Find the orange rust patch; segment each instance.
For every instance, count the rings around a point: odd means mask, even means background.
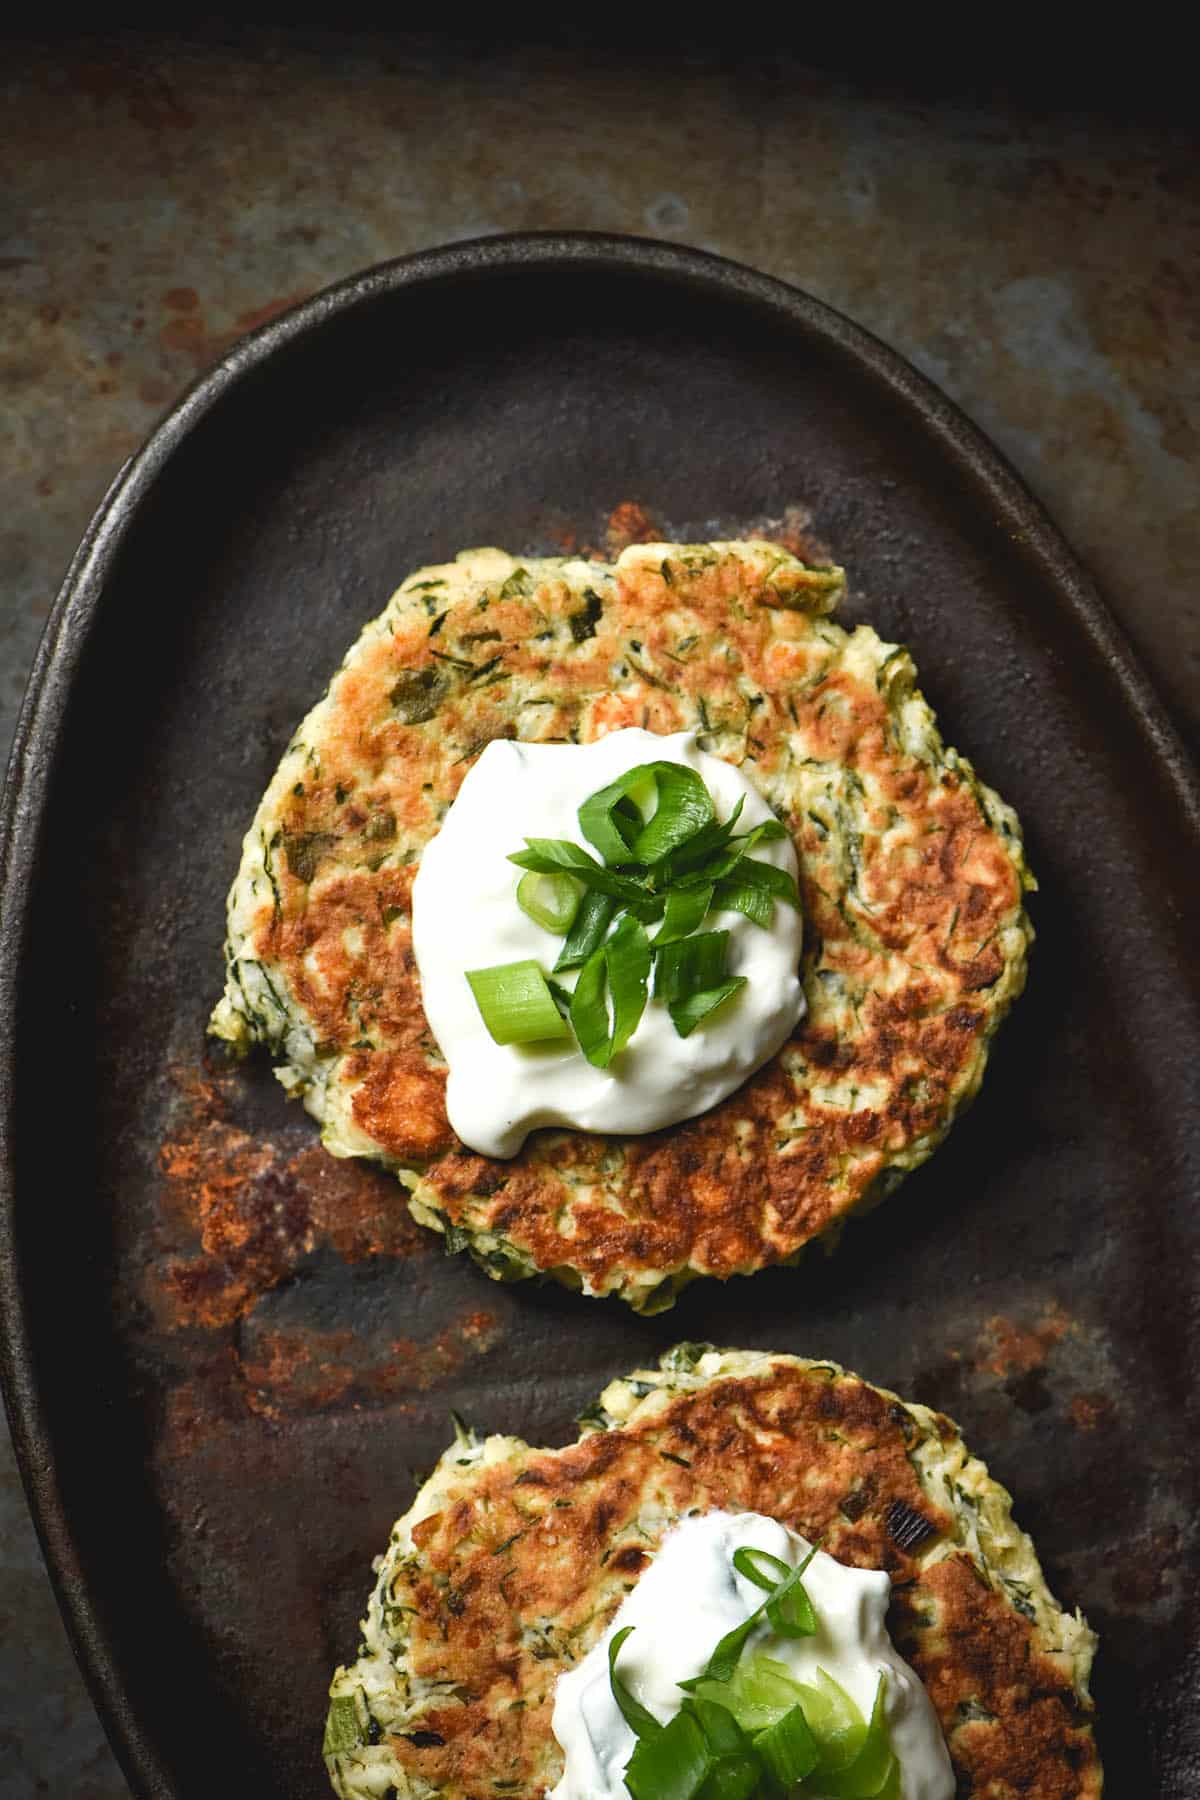
[[[615,554],[634,543],[658,542],[662,536],[662,531],[642,505],[634,500],[623,501],[615,507],[609,516],[606,527],[606,536],[610,550]]]
[[[199,315],[186,315],[173,318],[159,332],[160,341],[165,349],[185,352],[206,360],[211,354],[211,347],[203,318]]]
[[[1173,1583],[1172,1579],[1183,1559],[1183,1546],[1179,1526],[1171,1525],[1153,1530],[1133,1548],[1127,1547],[1117,1564],[1113,1577],[1113,1593],[1128,1606],[1145,1607],[1169,1594]]]
[[[266,323],[288,309],[309,297],[313,289],[305,287],[271,300],[259,307],[239,313],[236,320],[236,332],[228,334],[228,341],[232,342],[235,337]]]
[[[307,297],[312,289],[300,289],[275,298],[237,315],[231,326],[212,330],[199,308],[199,297],[192,288],[169,289],[163,296],[163,304],[174,312],[160,330],[158,339],[165,350],[189,356],[197,368],[204,368],[217,360],[245,334],[272,319]]]
[[[780,517],[764,518],[747,525],[739,535],[762,538],[780,545],[812,567],[832,566],[835,560],[828,544],[813,531],[811,513],[799,504],[788,505]]]
[[[310,1411],[348,1400],[355,1404],[392,1400],[431,1389],[474,1357],[485,1355],[499,1340],[502,1330],[497,1316],[481,1309],[468,1314],[424,1344],[406,1336],[365,1350],[360,1336],[350,1329],[327,1332],[281,1329],[261,1332],[251,1350],[242,1354],[241,1370],[250,1410],[270,1418],[294,1410]]]
[[[1071,1421],[1078,1429],[1088,1432],[1097,1430],[1111,1421],[1114,1409],[1112,1403],[1105,1395],[1099,1393],[1079,1394],[1070,1402],[1069,1413]]]
[[[396,1257],[427,1253],[431,1240],[410,1218],[399,1183],[365,1164],[334,1159],[313,1140],[306,1122],[297,1121],[305,1136],[298,1148],[255,1139],[229,1118],[237,1078],[184,1067],[174,1072],[181,1096],[178,1116],[158,1158],[163,1179],[162,1209],[173,1247],[153,1271],[150,1299],[156,1316],[168,1329],[227,1326],[251,1310],[263,1294],[280,1285],[317,1246],[328,1246],[349,1262],[381,1255]],[[189,1248],[175,1248],[182,1237]]]
[[[1002,1379],[1028,1373],[1043,1366],[1051,1350],[1074,1328],[1071,1320],[1056,1302],[1048,1308],[1039,1325],[1027,1328],[1000,1314],[986,1321],[984,1347],[976,1366]]]

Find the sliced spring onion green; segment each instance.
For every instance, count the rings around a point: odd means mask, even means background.
[[[696,992],[717,987],[725,979],[730,936],[728,930],[698,934],[665,943],[657,952],[655,962],[655,998],[667,1004],[683,999]]]
[[[569,1035],[568,1028],[548,987],[542,970],[535,961],[526,960],[465,972],[486,1027],[495,1042],[503,1045],[555,1039]]]
[[[581,968],[572,996],[570,1010],[570,1023],[585,1057],[597,1067],[606,1067],[609,1059],[610,1026],[606,995],[607,985],[607,969],[604,946],[600,945],[591,955]]]
[[[600,853],[607,864],[620,864],[634,859],[631,848],[644,826],[646,814],[653,809],[657,793],[656,771],[662,764],[643,764],[630,769],[625,775],[591,795],[580,807],[577,815],[582,834]]]
[[[698,931],[709,910],[738,911],[760,928],[771,925],[775,899],[800,907],[797,884],[785,871],[750,857],[755,846],[787,836],[782,824],[771,818],[735,837],[744,802],[740,797],[728,819],[720,824],[704,781],[686,765],[658,762],[640,765],[588,798],[578,810],[580,829],[605,862],[570,840],[532,837],[508,859],[525,872],[516,892],[520,905],[541,927],[564,937],[554,970],[581,969],[573,996],[560,987],[546,990],[562,1015],[568,1016],[587,1058],[603,1069],[630,1039],[646,1005],[644,966],[647,942],[643,928],[662,920],[650,951],[655,958],[655,998],[668,1006],[678,1035],[687,1037],[746,983],[726,974],[728,933]]]
[[[754,1748],[781,1788],[787,1793],[816,1767],[820,1754],[818,1742],[806,1718],[802,1705],[796,1704],[776,1721],[754,1736]]]
[[[604,868],[580,846],[566,840],[526,838],[527,850],[511,853],[508,860],[520,868],[546,874],[566,872],[593,889],[630,904],[647,901],[647,891],[639,882]]]
[[[689,1691],[694,1690],[701,1681],[729,1682],[745,1644],[770,1604],[781,1605],[802,1582],[802,1578],[819,1547],[814,1544],[800,1564],[775,1586],[770,1596],[738,1626],[719,1641],[700,1676],[679,1685]]]
[[[653,815],[634,841],[632,851],[635,860],[644,864],[654,864],[681,846],[715,818],[714,804],[706,786],[697,773],[683,765],[671,763],[652,764],[658,793],[658,805]]]
[[[713,895],[712,885],[701,885],[687,889],[679,888],[667,891],[663,920],[653,940],[655,948],[685,937],[697,929],[708,911]]]
[[[753,1546],[743,1546],[734,1553],[733,1564],[737,1571],[771,1596],[766,1605],[767,1618],[778,1635],[789,1638],[815,1635],[817,1627],[816,1615],[804,1585],[789,1585],[783,1598],[776,1597],[776,1591],[786,1584],[792,1572],[790,1565],[773,1555]]]
[[[684,1710],[691,1711],[701,1728],[712,1762],[696,1800],[747,1800],[761,1788],[763,1771],[761,1761],[748,1737],[726,1706],[697,1698],[684,1702]]]
[[[732,873],[732,879],[752,884],[790,905],[796,910],[800,910],[801,902],[797,884],[790,874],[771,863],[743,857],[736,865]]]
[[[516,900],[524,913],[543,929],[558,936],[566,936],[579,910],[584,889],[577,879],[565,873],[542,873],[530,871],[523,875],[516,888]]]
[[[737,867],[760,842],[774,841],[787,835],[777,820],[767,820],[740,837],[723,838],[724,826],[712,830],[712,847],[701,854],[696,846],[703,846],[710,833],[701,833],[669,860],[670,882],[688,886],[700,881],[722,879],[734,871]],[[663,877],[656,870],[656,879],[663,885]]]
[[[557,972],[580,966],[590,957],[603,941],[617,904],[614,898],[594,890],[587,890],[554,967]]]
[[[753,1732],[765,1729],[803,1700],[803,1692],[786,1665],[761,1653],[741,1659],[727,1683],[701,1681],[694,1691],[697,1697],[712,1700],[727,1707],[745,1730]]]
[[[669,1003],[668,1009],[678,1035],[685,1038],[746,984],[746,977],[738,976],[726,980],[713,989],[692,993],[681,999]]]
[[[889,1772],[873,1800],[902,1800],[901,1773],[899,1760],[893,1753]]]
[[[597,1068],[607,1068],[612,1060],[626,1046],[642,1016],[646,1004],[652,956],[645,928],[628,912],[621,917],[611,936],[591,954],[580,973],[571,1003],[571,1023],[585,1056]]]
[[[723,823],[712,822],[698,831],[667,858],[659,863],[656,873],[660,885],[666,885],[689,876],[728,845],[744,806],[744,795],[737,800],[731,816]]]
[[[634,1800],[692,1800],[699,1792],[712,1767],[713,1759],[698,1721],[690,1710],[682,1710],[655,1735],[640,1738],[625,1769],[625,1784]]]
[[[552,977],[548,976],[546,980],[547,987],[561,1015],[565,1020],[569,1020],[572,997],[571,991]]]
[[[652,960],[652,954],[644,927],[628,913],[620,919],[604,947],[613,1019],[608,1061],[624,1049],[640,1021],[646,1004]]]
[[[750,1750],[750,1739],[730,1710],[721,1703],[694,1696],[683,1702],[686,1709],[691,1711],[699,1722],[710,1750],[717,1756],[743,1755]]]
[[[803,1800],[900,1800],[900,1767],[888,1741],[886,1718],[886,1671],[881,1669],[868,1725],[851,1696],[823,1669],[817,1669],[816,1686],[796,1681],[787,1666],[760,1653],[737,1663],[747,1635],[765,1613],[793,1626],[812,1610],[800,1580],[817,1550],[815,1545],[797,1569],[754,1547],[743,1547],[733,1557],[736,1571],[766,1591],[767,1599],[738,1629],[720,1641],[703,1675],[678,1684],[686,1692],[678,1713],[664,1726],[635,1698],[617,1672],[617,1657],[632,1628],[615,1633],[608,1650],[609,1680],[615,1702],[638,1741],[624,1772],[630,1800]]]
[[[846,1690],[823,1669],[818,1668],[815,1686],[799,1683],[806,1715],[821,1745],[820,1777],[823,1782],[852,1763],[862,1749],[867,1733],[867,1726],[858,1707]]]
[[[633,1630],[633,1626],[628,1626],[615,1633],[609,1644],[608,1659],[610,1687],[615,1701],[624,1719],[636,1736],[640,1738],[654,1737],[664,1729],[661,1724],[633,1695],[616,1671],[616,1662],[621,1649]]]
[[[742,881],[735,877],[715,882],[711,906],[714,911],[728,910],[740,912],[751,919],[753,923],[765,928],[770,926],[773,918],[774,900],[765,890],[750,883]]]
[[[582,834],[610,864],[655,864],[684,844],[714,820],[715,808],[702,778],[687,766],[664,761],[638,765],[584,801],[577,814]],[[658,800],[647,821],[646,814],[655,795]]]
[[[851,1760],[822,1776],[822,1784],[831,1796],[836,1796],[838,1800],[870,1800],[884,1789],[892,1773],[892,1766],[895,1760],[888,1741],[885,1711],[886,1672],[881,1669],[875,1695],[871,1717],[856,1753]]]
[[[760,1791],[762,1782],[762,1763],[752,1752],[718,1758],[712,1765],[697,1794],[696,1800],[749,1800]]]

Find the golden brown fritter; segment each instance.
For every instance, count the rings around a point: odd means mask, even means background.
[[[1024,1800],[1088,1800],[1102,1788],[1086,1686],[1095,1642],[1082,1618],[1063,1613],[1045,1586],[1033,1545],[1012,1523],[1010,1497],[967,1452],[951,1421],[823,1363],[681,1345],[660,1366],[611,1384],[580,1442],[560,1451],[535,1450],[515,1439],[463,1437],[446,1455],[392,1535],[364,1623],[360,1660],[336,1673],[327,1750],[335,1790],[349,1800],[395,1787],[399,1796],[541,1795],[561,1777],[562,1758],[550,1726],[557,1676],[596,1643],[668,1529],[688,1510],[754,1510],[778,1518],[848,1565],[888,1570],[894,1584],[888,1630],[926,1686],[947,1740],[963,1800],[1021,1794]]]
[[[663,1307],[693,1275],[730,1276],[786,1260],[879,1197],[929,1155],[982,1078],[989,1038],[1023,984],[1030,929],[1022,904],[1027,879],[1016,817],[940,737],[907,653],[863,627],[848,633],[827,617],[842,591],[841,571],[810,569],[780,547],[757,541],[695,546],[635,545],[611,567],[572,559],[521,562],[492,550],[413,575],[364,634],[289,748],[248,835],[230,900],[226,991],[212,1028],[239,1046],[262,1040],[283,1062],[281,1077],[321,1121],[332,1152],[381,1158],[410,1186],[414,1213],[501,1278],[549,1272],[593,1294],[620,1293],[641,1311]],[[425,1020],[410,939],[411,874],[478,752],[495,737],[581,742],[632,724],[663,733],[697,728],[702,746],[743,768],[791,832],[799,858],[805,921],[806,1016],[777,1057],[708,1114],[642,1138],[541,1130],[508,1162],[479,1156],[456,1140],[445,1114],[445,1066]]]

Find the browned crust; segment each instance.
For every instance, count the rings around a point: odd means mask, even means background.
[[[263,905],[252,930],[256,956],[281,971],[323,1050],[344,1056],[335,1076],[364,1147],[422,1172],[422,1208],[469,1232],[507,1241],[535,1269],[579,1269],[591,1291],[604,1292],[651,1272],[729,1275],[788,1258],[863,1202],[892,1163],[918,1160],[977,1081],[1015,924],[1023,922],[1019,856],[983,812],[970,771],[908,753],[898,735],[893,696],[846,665],[844,634],[802,610],[806,582],[829,581],[795,563],[767,581],[755,563],[728,553],[703,570],[652,562],[597,575],[604,606],[593,636],[576,643],[568,625],[581,596],[562,579],[544,581],[529,598],[469,598],[448,609],[432,639],[427,612],[409,608],[337,678],[335,707],[321,732],[319,769],[291,792],[282,810],[273,861],[277,899]],[[811,1009],[790,1044],[751,1081],[704,1117],[641,1140],[539,1132],[511,1162],[481,1158],[456,1141],[445,1115],[445,1068],[425,1022],[411,944],[411,872],[480,747],[498,736],[587,740],[630,723],[662,732],[703,725],[715,750],[746,769],[782,812],[800,856],[806,928],[805,983]],[[820,821],[795,805],[792,772],[804,759],[851,772],[865,783],[854,884],[825,848]],[[855,1098],[821,1101],[811,1089],[834,1082]]]
[[[721,1380],[671,1401],[661,1413],[557,1452],[528,1451],[465,1476],[439,1511],[413,1527],[416,1554],[403,1560],[388,1598],[413,1608],[405,1664],[417,1677],[454,1680],[467,1703],[431,1704],[413,1729],[444,1741],[391,1740],[402,1767],[450,1796],[478,1794],[503,1781],[532,1796],[558,1775],[549,1701],[568,1646],[576,1659],[601,1635],[668,1519],[697,1508],[755,1509],[781,1519],[848,1565],[888,1569],[894,1584],[889,1629],[930,1693],[955,1763],[960,1795],[1080,1800],[1100,1792],[1100,1769],[1092,1734],[1069,1679],[1037,1646],[1034,1626],[986,1585],[968,1555],[944,1549],[954,1521],[927,1499],[907,1454],[917,1426],[905,1408],[857,1378],[777,1365],[764,1377]],[[898,1502],[923,1517],[933,1532],[910,1556],[889,1535],[889,1512]],[[947,1441],[955,1435],[949,1421],[936,1421]]]

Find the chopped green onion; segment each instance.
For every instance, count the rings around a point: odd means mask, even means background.
[[[639,765],[588,798],[577,812],[582,832],[606,860],[602,863],[575,841],[532,837],[508,859],[525,872],[516,892],[520,905],[543,928],[564,937],[554,971],[581,970],[573,996],[558,986],[547,992],[571,1023],[587,1058],[605,1069],[630,1039],[645,1009],[646,950],[655,958],[654,997],[668,1007],[678,1035],[685,1038],[747,983],[726,973],[728,933],[699,931],[710,910],[739,912],[760,928],[770,927],[777,898],[800,908],[797,882],[786,872],[749,854],[757,845],[786,837],[784,826],[771,817],[735,837],[745,798],[739,798],[727,821],[718,822],[712,798],[700,777],[685,765],[658,762]],[[643,928],[662,921],[651,946]]]
[[[697,1794],[697,1800],[749,1800],[760,1791],[762,1780],[762,1765],[757,1756],[752,1752],[716,1759]]]
[[[697,991],[714,988],[725,979],[730,935],[728,930],[698,934],[664,944],[657,952],[655,967],[655,998],[667,1004],[687,997]]]
[[[577,879],[565,873],[541,873],[530,871],[521,878],[516,890],[517,902],[527,916],[546,931],[562,937],[568,932],[579,910],[583,889]]]
[[[699,1792],[698,1800],[748,1800],[761,1786],[763,1773],[761,1763],[750,1740],[730,1711],[722,1704],[699,1698],[683,1702],[683,1709],[692,1713],[701,1727],[708,1751],[714,1760]]]
[[[762,927],[767,928],[772,924],[774,905],[773,898],[761,888],[735,877],[719,881],[713,887],[712,910],[716,911],[727,910],[740,912]]]
[[[900,1763],[897,1757],[893,1754],[889,1771],[874,1800],[902,1800],[901,1775]]]
[[[895,1760],[888,1741],[885,1711],[886,1671],[880,1670],[870,1721],[866,1728],[861,1744],[853,1758],[836,1769],[822,1775],[822,1785],[838,1800],[869,1800],[880,1793],[892,1774],[892,1766]]]
[[[699,1723],[690,1710],[682,1710],[655,1735],[640,1738],[625,1769],[625,1784],[634,1800],[692,1800],[699,1792],[711,1770],[714,1761]]]
[[[625,1783],[632,1800],[785,1800],[810,1794],[823,1800],[901,1800],[900,1767],[888,1741],[886,1718],[886,1671],[881,1669],[868,1725],[851,1696],[823,1669],[817,1669],[816,1686],[796,1681],[787,1666],[760,1653],[737,1663],[747,1635],[764,1615],[795,1627],[802,1614],[816,1622],[801,1579],[817,1550],[815,1545],[796,1569],[765,1551],[744,1545],[733,1556],[735,1570],[766,1592],[766,1599],[737,1630],[720,1641],[702,1675],[678,1684],[686,1692],[677,1714],[664,1725],[635,1698],[617,1672],[617,1657],[632,1628],[615,1633],[608,1650],[609,1680],[615,1702],[637,1740],[625,1770]]]
[[[609,864],[631,861],[631,847],[644,826],[646,812],[653,804],[657,793],[656,764],[644,764],[632,768],[614,782],[592,794],[580,807],[577,814],[582,834],[600,853]]]
[[[630,904],[646,901],[649,897],[647,891],[639,882],[601,867],[583,848],[567,840],[526,838],[527,850],[510,854],[507,860],[524,869],[547,874],[566,872],[593,889]]]
[[[711,885],[702,885],[686,889],[678,888],[667,891],[664,918],[654,938],[655,948],[688,936],[702,923],[712,901],[713,889]]]
[[[556,972],[583,965],[603,941],[617,904],[610,896],[589,889],[585,894],[574,922],[565,940],[555,966]]]
[[[792,876],[773,864],[756,859],[742,858],[734,867],[732,879],[749,883],[761,888],[790,905],[796,910],[800,910],[801,902],[797,884]]]
[[[744,1644],[771,1604],[778,1606],[801,1584],[803,1574],[816,1554],[818,1546],[813,1545],[799,1566],[774,1588],[770,1597],[741,1624],[720,1640],[700,1676],[680,1685],[691,1691],[703,1680],[728,1682],[739,1660]]]
[[[585,1056],[597,1068],[607,1068],[614,1057],[624,1049],[641,1018],[646,1002],[651,964],[651,952],[645,929],[628,913],[622,916],[610,938],[593,952],[581,970],[572,999],[570,1020]],[[613,1011],[610,1025],[609,1000]]]
[[[607,969],[604,947],[600,945],[582,966],[571,1000],[570,1022],[585,1057],[597,1067],[607,1067],[610,1030],[606,997]]]
[[[756,1653],[741,1660],[726,1684],[702,1680],[694,1690],[696,1697],[713,1700],[727,1707],[746,1731],[759,1731],[772,1724],[803,1699],[803,1691],[786,1665],[761,1653]]]
[[[858,1707],[847,1691],[822,1668],[817,1670],[817,1686],[800,1684],[806,1715],[821,1744],[820,1776],[823,1782],[852,1763],[866,1740],[867,1726]]]
[[[692,1712],[700,1724],[709,1747],[718,1756],[742,1755],[751,1748],[749,1738],[727,1706],[705,1698],[693,1697],[683,1703],[684,1707]]]
[[[755,1735],[753,1746],[785,1794],[816,1767],[820,1754],[818,1743],[808,1723],[802,1706],[798,1703],[774,1723]]]
[[[569,1020],[572,997],[571,991],[549,975],[546,979],[547,987],[563,1019]]]
[[[641,1019],[647,999],[652,957],[646,932],[638,921],[628,914],[621,918],[605,945],[605,954],[613,1014],[613,1025],[608,1060],[624,1049]]]
[[[660,863],[656,872],[662,885],[666,885],[692,873],[726,846],[731,838],[744,806],[744,796],[740,796],[729,818],[723,824],[714,820],[695,834],[667,858]]]
[[[543,972],[535,961],[526,960],[465,972],[486,1028],[498,1044],[528,1043],[569,1036],[568,1028],[547,985]]]
[[[728,979],[714,988],[690,994],[679,1000],[669,1003],[668,1009],[678,1035],[685,1038],[733,995],[746,985],[746,977],[739,976]]]
[[[633,1630],[633,1626],[628,1626],[615,1633],[609,1644],[608,1657],[610,1688],[622,1716],[638,1738],[657,1736],[663,1728],[659,1721],[634,1697],[616,1671],[616,1661],[621,1649]]]
[[[817,1628],[815,1611],[803,1585],[787,1585],[785,1597],[777,1597],[775,1591],[785,1584],[792,1572],[789,1565],[771,1554],[752,1546],[743,1546],[735,1552],[732,1560],[735,1569],[753,1583],[771,1594],[766,1606],[767,1618],[779,1636],[791,1638],[814,1635]]]
[[[578,810],[580,829],[609,864],[656,863],[689,840],[713,820],[715,815],[711,797],[699,774],[682,764],[657,762],[637,766],[588,798]],[[647,823],[642,823],[653,790],[657,792],[657,804]]]
[[[697,773],[683,765],[671,763],[653,764],[658,792],[658,805],[653,815],[632,846],[634,859],[645,864],[654,864],[684,844],[715,817],[713,801],[703,781]]]

